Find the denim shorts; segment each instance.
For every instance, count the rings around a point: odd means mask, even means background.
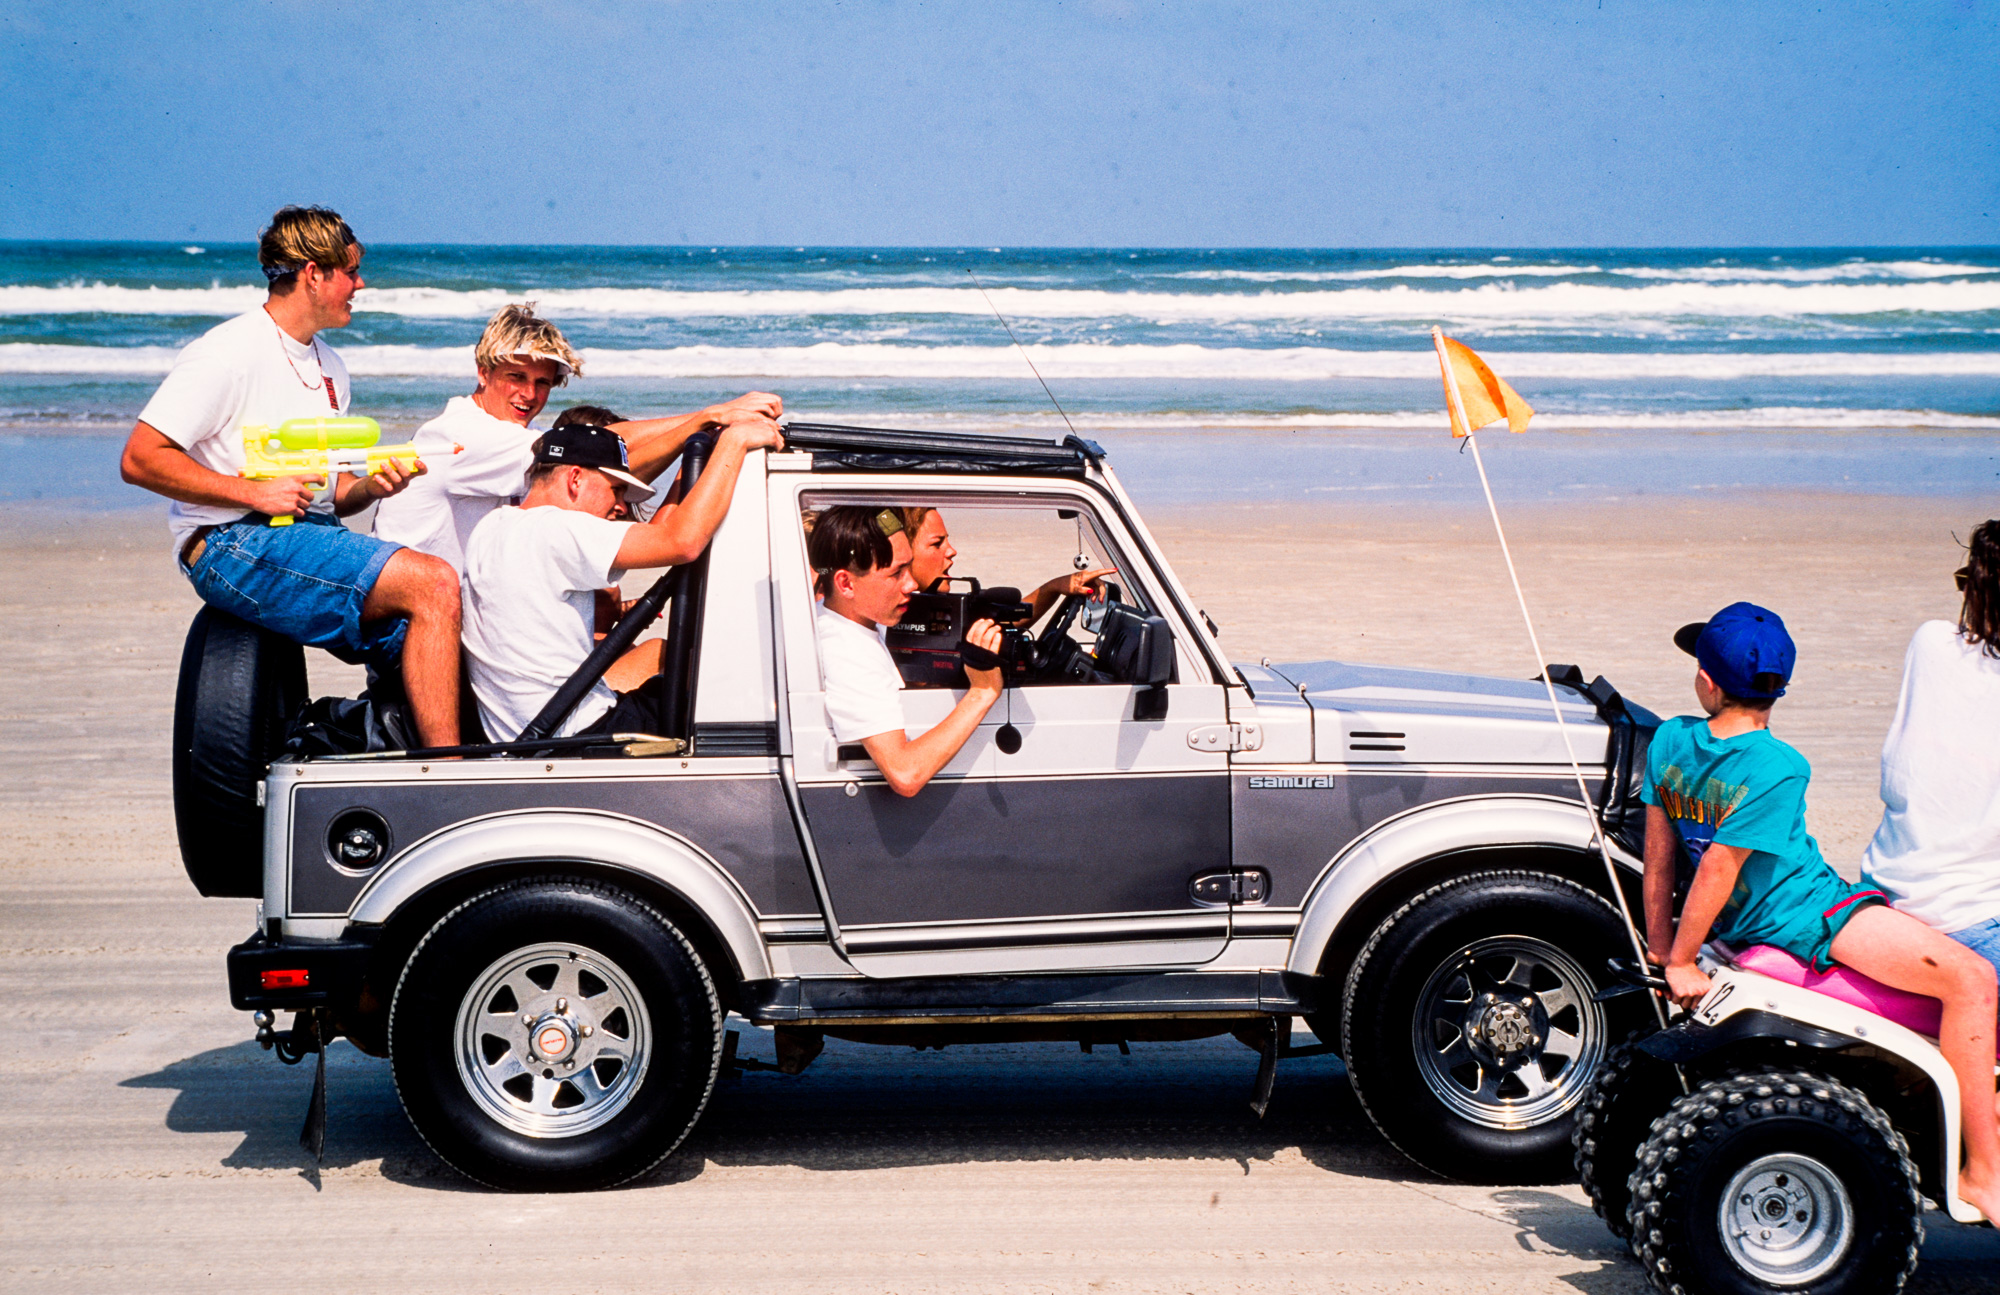
[[[2000,972],[2000,917],[1976,924],[1970,928],[1950,933],[1950,937],[1986,959]]]
[[[390,558],[401,546],[356,533],[324,513],[309,513],[288,526],[272,527],[261,516],[217,527],[207,535],[204,550],[192,567],[182,566],[198,594],[211,605],[305,645],[321,648],[350,663],[390,666],[399,658],[408,620],[399,618],[362,626],[362,605]]]

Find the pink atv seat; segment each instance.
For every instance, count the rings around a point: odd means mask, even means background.
[[[1938,999],[1887,986],[1845,966],[1836,966],[1826,973],[1815,972],[1808,963],[1781,949],[1766,945],[1757,945],[1733,952],[1732,961],[1739,968],[1763,974],[1783,983],[1811,990],[1876,1014],[1925,1036],[1938,1036],[1943,1006]]]

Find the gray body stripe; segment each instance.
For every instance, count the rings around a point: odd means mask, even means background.
[[[568,779],[483,781],[451,784],[306,784],[296,789],[292,816],[291,911],[293,916],[345,915],[373,875],[356,875],[333,867],[323,844],[331,819],[350,806],[366,805],[387,819],[396,853],[458,822],[524,808],[605,810],[653,823],[688,838],[719,862],[762,914],[817,914],[817,907],[789,811],[775,773],[767,777],[688,777],[591,781]]]

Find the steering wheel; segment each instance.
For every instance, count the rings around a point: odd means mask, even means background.
[[[1047,627],[1036,636],[1028,673],[1030,682],[1087,681],[1093,668],[1088,655],[1068,633],[1092,595],[1084,593],[1064,595]]]

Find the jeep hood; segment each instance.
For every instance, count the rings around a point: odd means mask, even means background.
[[[1314,760],[1349,764],[1568,764],[1570,758],[1541,682],[1325,661],[1268,665],[1264,668],[1295,686],[1312,711]],[[1589,700],[1576,690],[1559,684],[1556,690],[1577,759],[1589,765],[1605,761],[1609,730]]]

